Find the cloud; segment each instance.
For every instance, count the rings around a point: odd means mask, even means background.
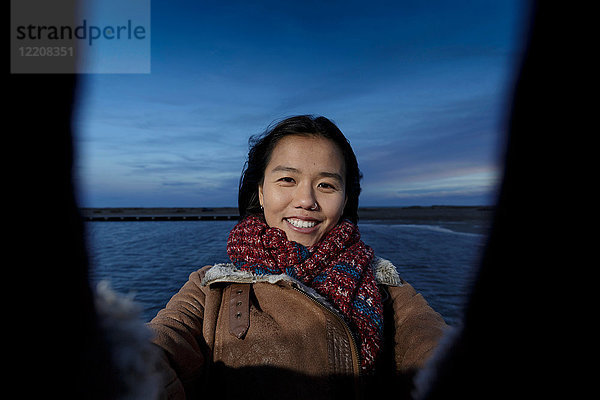
[[[489,190],[496,168],[499,114],[512,48],[508,40],[517,2],[504,2],[461,5],[454,2],[374,4],[332,4],[319,2],[299,8],[279,1],[269,5],[216,3],[188,5],[185,9],[158,4],[153,11],[153,56],[152,75],[97,75],[84,77],[85,98],[76,122],[79,152],[78,170],[86,189],[99,205],[102,201],[142,203],[173,202],[226,201],[235,203],[238,179],[247,153],[248,137],[262,132],[273,120],[300,113],[316,113],[333,119],[351,141],[365,175],[363,195],[375,203],[400,196],[424,199],[428,195],[464,196]]]
[[[440,198],[451,196],[489,196],[496,188],[499,171],[498,160],[501,129],[499,107],[492,97],[475,96],[470,99],[463,99],[436,105],[419,113],[415,113],[404,119],[399,119],[391,128],[382,123],[383,134],[371,144],[363,140],[355,147],[360,167],[364,174],[363,185],[363,197],[373,201],[377,199],[388,201],[403,199],[417,200],[434,196]],[[395,134],[389,131],[395,129]]]

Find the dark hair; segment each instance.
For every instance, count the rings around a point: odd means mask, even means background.
[[[361,190],[360,181],[362,177],[355,154],[349,142],[336,125],[328,119],[322,116],[302,115],[284,119],[276,124],[272,123],[261,136],[252,136],[249,140],[249,153],[240,179],[238,199],[238,206],[240,217],[255,214],[263,214],[259,204],[258,187],[263,182],[265,169],[270,159],[272,152],[279,140],[288,135],[312,135],[322,137],[333,141],[342,152],[345,164],[346,184],[345,190],[347,198],[347,202],[342,215],[342,219],[348,219],[356,224],[358,220],[358,203]]]

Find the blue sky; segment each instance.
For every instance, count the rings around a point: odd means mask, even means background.
[[[524,3],[517,0],[489,1],[275,1],[249,2],[189,1],[151,2],[151,74],[83,74],[74,124],[77,153],[76,173],[82,206],[107,207],[236,206],[239,177],[247,154],[249,136],[260,133],[274,120],[297,114],[321,114],[335,121],[353,145],[363,176],[361,206],[397,206],[443,204],[492,204],[499,177],[502,135],[513,82],[523,44]]]

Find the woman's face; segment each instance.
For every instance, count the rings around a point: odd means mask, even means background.
[[[286,233],[288,240],[294,241],[308,247],[317,243],[338,223],[346,204],[345,181],[345,168],[343,156],[338,147],[330,140],[316,136],[291,135],[280,139],[273,150],[268,164],[265,169],[263,183],[259,187],[259,201],[264,210],[266,222],[270,227],[280,228]]]

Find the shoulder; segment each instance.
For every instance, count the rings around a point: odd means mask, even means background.
[[[396,268],[390,261],[381,258],[375,257],[372,263],[373,270],[377,283],[385,287],[386,294],[394,305],[397,313],[409,310],[414,314],[418,314],[423,313],[428,314],[432,314],[436,320],[442,317],[431,308],[427,301],[421,294],[417,292],[413,286],[400,277]]]
[[[202,286],[202,282],[206,274],[214,266],[210,265],[206,265],[190,273],[186,285],[188,285],[192,284],[196,286]]]

